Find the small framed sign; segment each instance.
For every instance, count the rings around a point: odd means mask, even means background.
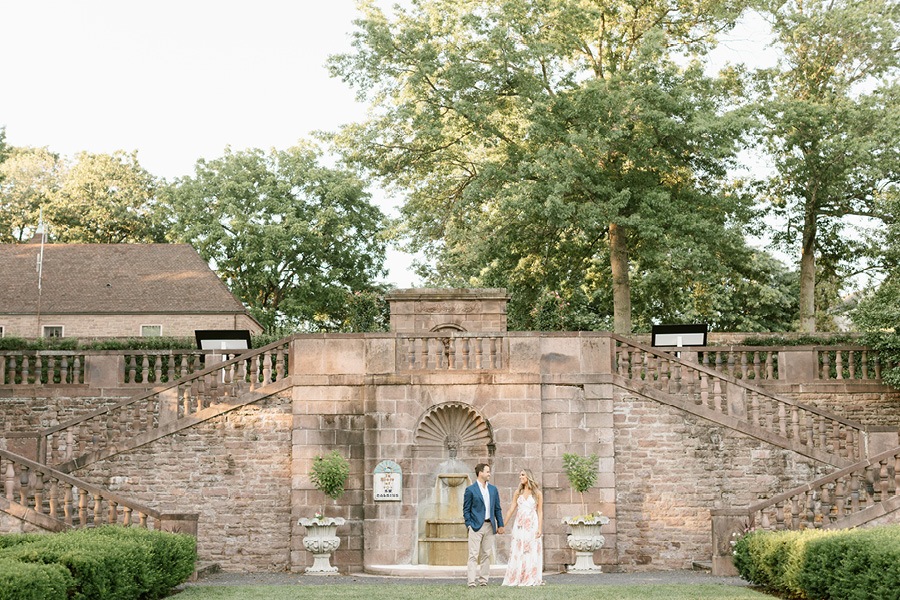
[[[377,502],[390,501],[402,501],[402,469],[396,462],[388,460],[384,460],[375,467],[374,474],[374,499]]]

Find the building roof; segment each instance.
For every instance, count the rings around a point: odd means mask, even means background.
[[[40,295],[40,312],[44,314],[246,313],[245,309],[193,248],[186,244],[45,244],[43,248],[43,264]],[[37,264],[41,249],[40,244],[0,244],[0,314],[34,314],[38,312],[38,283]]]

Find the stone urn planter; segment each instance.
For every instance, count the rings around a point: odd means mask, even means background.
[[[594,552],[604,545],[605,539],[601,532],[602,525],[609,523],[609,518],[598,513],[588,515],[563,519],[563,523],[572,528],[567,538],[567,545],[575,551],[576,559],[574,564],[569,566],[567,571],[574,574],[585,573],[601,573],[601,567],[595,564],[593,558]]]
[[[343,518],[318,517],[310,519],[301,518],[298,523],[307,529],[307,534],[303,540],[304,547],[313,555],[314,561],[312,565],[305,570],[308,575],[338,575],[338,568],[331,565],[330,558],[340,545],[340,538],[336,535],[337,528],[346,522]]]

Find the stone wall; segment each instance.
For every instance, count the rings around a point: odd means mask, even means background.
[[[562,518],[600,509],[612,520],[604,529],[606,545],[594,558],[608,570],[688,569],[693,561],[708,561],[712,552],[710,509],[744,507],[827,473],[829,469],[797,455],[615,386],[610,337],[600,333],[520,334],[507,335],[508,359],[502,368],[450,372],[428,369],[413,371],[398,369],[395,334],[319,335],[297,336],[291,346],[291,387],[283,392],[73,473],[163,512],[200,512],[198,536],[201,560],[216,562],[229,571],[303,570],[313,559],[301,544],[304,530],[296,521],[319,511],[348,520],[338,532],[342,543],[333,561],[345,572],[361,571],[365,565],[423,563],[429,558],[419,542],[425,522],[434,511],[436,483],[439,473],[472,472],[478,462],[489,462],[506,510],[521,468],[533,469],[544,489],[545,569],[559,570],[572,561]],[[0,398],[0,432],[43,426],[113,402],[118,398],[69,398],[50,393],[45,397]],[[863,388],[797,388],[796,392],[814,394],[807,401],[851,408],[874,421],[889,422],[899,414],[895,394]],[[349,458],[352,472],[345,495],[334,503],[314,488],[308,474],[313,457],[334,450]],[[600,456],[598,484],[581,499],[570,487],[561,467],[564,453]],[[376,502],[373,497],[373,470],[384,459],[399,463],[404,479],[402,502]],[[498,537],[497,558],[506,560],[509,535]]]
[[[189,429],[77,471],[73,475],[164,512],[198,512],[198,551],[201,562],[216,562],[226,571],[280,571],[289,568],[291,537],[291,442],[293,426],[290,394],[283,394],[209,420]]]

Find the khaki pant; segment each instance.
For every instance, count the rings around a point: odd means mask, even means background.
[[[472,586],[480,584],[486,585],[488,581],[490,568],[490,559],[494,543],[494,535],[491,523],[486,522],[477,532],[468,527],[468,545],[467,578],[468,585]]]

